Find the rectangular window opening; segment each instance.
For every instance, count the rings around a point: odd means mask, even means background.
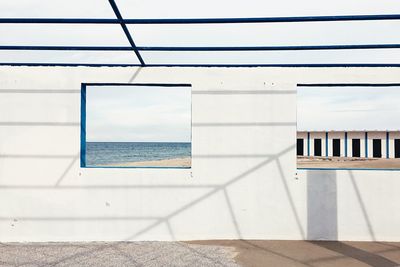
[[[81,167],[112,168],[191,168],[191,84],[119,84],[111,83],[109,84],[82,84],[81,93]]]
[[[400,123],[398,119],[400,115],[400,106],[396,100],[400,98],[400,83],[375,84],[363,83],[321,83],[317,84],[297,84],[297,138],[302,138],[305,153],[297,156],[297,169],[334,170],[400,170]]]

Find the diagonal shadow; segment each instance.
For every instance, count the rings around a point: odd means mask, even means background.
[[[345,259],[349,257],[345,255],[337,255],[339,256],[322,257],[320,258],[307,261],[307,263],[317,263],[322,262],[335,261]],[[386,250],[381,250],[370,252],[369,253],[377,254],[395,252],[400,252],[400,250],[398,249],[384,249]],[[327,242],[325,241],[313,241],[316,242]],[[331,241],[334,242],[339,242],[337,241]],[[381,243],[379,242],[374,242],[377,243]]]
[[[80,157],[80,153],[78,153],[72,160],[68,165],[65,170],[62,174],[60,178],[56,181],[55,185],[56,187],[59,186],[68,173],[75,163],[79,158]],[[140,67],[136,69],[136,70],[133,74],[131,78],[129,79],[129,83],[133,82],[137,77],[140,73],[142,69],[141,67]],[[79,90],[78,90],[79,92],[81,91]],[[54,91],[56,91],[55,89]]]
[[[250,255],[256,259],[257,259],[256,266],[261,266],[262,262],[266,266],[306,266],[313,267],[309,263],[300,258],[295,258],[299,256],[296,252],[292,257],[293,249],[286,249],[285,246],[273,246],[273,248],[269,248],[268,246],[273,244],[291,242],[305,242],[303,241],[281,241],[251,240],[201,240],[199,241],[187,241],[188,243],[201,244],[207,245],[211,242],[212,245],[216,244],[217,245],[227,247],[234,247],[238,253],[237,259],[240,261],[241,256],[248,257]],[[285,263],[285,265],[276,265],[266,264],[261,260],[266,260],[277,257],[289,261],[294,264]],[[247,255],[247,252],[249,252],[252,254]]]
[[[371,266],[384,267],[392,267],[399,266],[399,264],[379,255],[363,250],[357,248],[346,244],[342,242],[332,241],[319,241],[317,242],[313,241],[309,242],[313,244],[330,250],[343,255],[347,257],[352,258],[367,264]]]
[[[184,189],[189,188],[214,188],[219,185],[213,184],[185,185],[145,185],[141,184],[135,185],[114,185],[110,184],[104,185],[61,185],[61,183],[74,164],[79,158],[80,154],[79,153],[75,155],[57,155],[35,154],[0,154],[0,158],[8,158],[15,159],[24,158],[47,159],[71,159],[71,161],[56,182],[55,185],[0,185],[0,189],[55,189],[59,190],[80,189],[124,189],[153,188],[180,188]],[[273,156],[272,154],[206,154],[199,154],[197,155],[193,155],[192,158],[203,158],[210,159],[215,158],[219,159],[226,158],[262,158],[264,159]]]
[[[112,246],[115,246],[124,242],[134,239],[139,236],[143,234],[164,223],[169,223],[170,220],[184,211],[190,208],[208,198],[222,191],[227,187],[246,177],[250,174],[256,171],[272,162],[281,156],[287,153],[295,148],[295,145],[292,145],[271,157],[265,160],[251,168],[228,181],[220,185],[219,185],[203,195],[188,203],[167,215],[157,220],[153,223],[132,235],[126,238],[125,240],[117,242],[113,244],[108,244],[101,247],[82,252],[77,253],[73,255],[68,256],[61,259],[57,260],[57,264],[64,262],[72,258],[76,258],[84,256],[94,252],[106,249]]]
[[[170,219],[202,201],[219,192],[223,190],[228,186],[242,179],[273,161],[277,158],[294,149],[295,145],[292,145],[282,151],[274,156],[258,164],[223,184],[218,186],[202,196],[192,201],[154,223],[138,232],[130,237],[127,238],[127,240],[133,239],[143,234],[157,226],[162,223],[166,220]]]
[[[110,248],[119,254],[124,257],[133,264],[135,264],[132,266],[136,266],[140,267],[144,266],[144,265],[140,263],[136,260],[130,255],[127,253],[126,253],[120,249],[116,246]]]
[[[360,206],[363,216],[368,228],[369,233],[373,241],[377,240],[376,239],[374,231],[364,204],[361,194],[359,190],[352,171],[350,170],[348,170],[351,182]]]
[[[294,201],[292,196],[283,171],[279,158],[278,158],[275,160],[279,171],[281,180],[285,190],[286,194],[287,197],[296,222],[297,226],[302,237],[302,239],[305,239],[305,233],[298,214],[297,210],[295,206]]]
[[[56,182],[55,185],[56,187],[59,186],[66,176],[71,169],[80,157],[80,153],[77,154],[77,155],[73,157],[72,161],[70,163],[66,168],[60,177]]]
[[[217,265],[224,266],[229,266],[220,261],[211,257],[206,254],[199,251],[194,248],[190,247],[189,244],[184,243],[182,242],[178,242],[177,245],[184,248],[189,251],[204,258],[206,258],[215,264],[213,265],[215,266],[219,266]]]
[[[172,240],[175,241],[176,239],[173,229],[169,220],[168,220],[164,223],[166,223],[167,228]]]
[[[292,146],[275,155],[268,155],[268,159],[253,167],[229,181],[221,185],[206,185],[211,189],[207,193],[183,206],[170,214],[162,218],[156,218],[156,222],[136,233],[132,236],[127,238],[125,241],[136,237],[148,231],[162,223],[166,223],[172,237],[174,236],[173,230],[170,224],[170,219],[211,196],[222,191],[230,208],[231,215],[240,237],[240,231],[226,188],[235,182],[242,179],[253,172],[273,161],[274,158],[277,158],[293,149],[296,146]],[[294,126],[296,123],[286,122],[281,123],[267,122],[256,122],[254,123],[227,123],[207,124],[207,123],[195,125],[193,126]],[[79,125],[79,123],[65,124],[67,123],[52,123],[54,122],[47,123],[40,122],[36,123],[24,122],[12,122],[8,125],[26,125],[49,126],[66,126]],[[119,243],[103,246],[94,250],[81,252],[53,263],[60,263],[66,260],[79,257],[100,249],[112,247]],[[71,169],[78,157],[74,157],[61,176],[56,182],[55,187],[62,188],[66,187],[60,185],[68,172]],[[131,78],[129,82],[132,82],[137,77],[142,68],[138,68]],[[203,186],[194,186],[177,186],[180,188],[197,188]],[[264,155],[249,155],[249,157],[257,157],[264,158]],[[225,155],[221,155],[220,158],[230,157]],[[163,185],[153,186],[155,188],[159,188]],[[250,92],[240,92],[246,94]],[[173,186],[169,186],[167,187],[176,188]],[[263,92],[266,93],[273,93],[271,92]],[[141,218],[133,218],[136,219],[143,219]],[[106,186],[105,187],[110,188],[110,186]],[[78,187],[82,189],[82,186]],[[136,188],[138,186],[132,186]]]
[[[307,172],[307,186],[306,190],[307,204],[307,240],[338,240],[338,218],[337,195],[337,175],[336,171],[329,171],[329,172],[318,170],[311,170]]]
[[[241,240],[244,244],[248,244],[247,245],[262,251],[268,253],[268,254],[272,254],[279,257],[295,262],[308,266],[312,267],[313,266],[307,263],[308,262],[301,261],[295,258],[289,256],[282,253],[271,250],[256,244],[257,241]]]
[[[231,218],[232,221],[234,225],[238,238],[238,239],[242,239],[242,235],[234,212],[232,204],[230,200],[229,195],[226,188],[224,188],[223,192],[228,208]]]
[[[131,77],[128,82],[129,83],[133,82],[138,76],[140,73],[142,69],[142,67],[138,67]]]

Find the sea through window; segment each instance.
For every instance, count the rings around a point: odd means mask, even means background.
[[[187,84],[82,84],[81,101],[81,167],[99,167],[108,168],[113,167],[136,168],[191,168],[191,86]]]

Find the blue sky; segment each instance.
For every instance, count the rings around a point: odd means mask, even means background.
[[[315,88],[299,87],[297,94],[297,124],[298,130],[396,130],[400,130],[400,87],[369,87]]]
[[[191,142],[191,88],[187,87],[172,88],[162,87],[143,87],[133,86],[95,87],[87,87],[87,103],[86,110],[87,118],[86,120],[87,124],[86,131],[87,141],[130,142]]]

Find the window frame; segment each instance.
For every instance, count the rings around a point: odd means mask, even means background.
[[[190,88],[192,96],[192,84],[188,83],[81,83],[80,104],[80,164],[80,168],[111,168],[118,169],[116,168],[133,169],[191,169],[192,166],[187,167],[181,166],[86,166],[86,102],[86,93],[87,87],[92,86],[118,86],[157,87],[172,87],[174,88],[179,87]],[[190,144],[192,148],[192,104],[191,102],[191,137]],[[192,154],[191,157],[192,160]]]
[[[296,86],[296,90],[301,87],[305,88],[310,87],[400,87],[400,83],[298,83]],[[394,171],[399,172],[400,168],[330,168],[326,168],[318,167],[320,168],[301,167],[297,167],[297,159],[296,161],[296,168],[297,170],[326,171],[346,170],[369,171]],[[395,143],[393,146],[393,151],[395,151]],[[296,104],[297,106],[297,99]],[[297,134],[297,128],[296,131]],[[327,147],[328,149],[328,144]]]

